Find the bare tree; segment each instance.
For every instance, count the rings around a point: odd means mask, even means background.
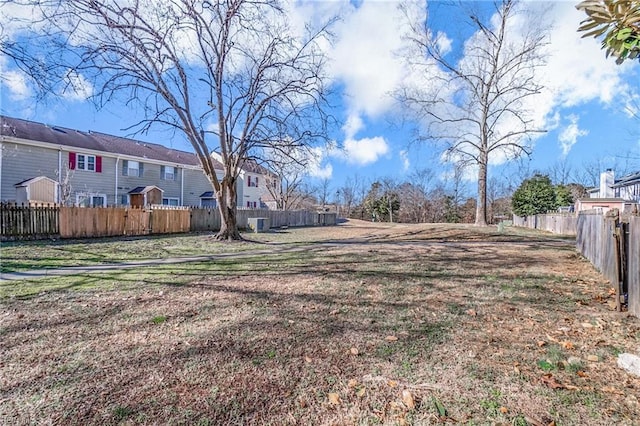
[[[56,169],[55,173],[58,178],[59,192],[59,203],[64,206],[70,205],[71,200],[71,196],[73,188],[71,184],[71,179],[73,176],[73,171],[70,170],[68,163],[65,163],[62,171]]]
[[[526,15],[515,0],[503,0],[494,2],[493,16],[485,19],[478,13],[471,13],[470,20],[476,31],[472,38],[465,43],[464,56],[461,60],[457,55],[448,55],[448,39],[440,33],[434,34],[429,27],[429,19],[406,4],[402,5],[411,27],[407,37],[411,48],[404,53],[412,74],[398,93],[399,100],[421,121],[419,140],[430,140],[443,144],[446,160],[464,165],[477,167],[477,203],[475,225],[487,225],[487,187],[488,167],[492,158],[500,156],[508,159],[531,153],[529,141],[532,135],[542,131],[536,127],[527,109],[527,102],[543,88],[535,81],[535,72],[544,65],[542,48],[546,45],[546,31],[534,25],[532,17]],[[512,25],[519,15],[525,18],[522,25]]]
[[[28,22],[11,48],[19,63],[30,64],[29,58],[41,58],[41,66],[22,67],[25,71],[44,70],[52,92],[82,90],[89,82],[93,88],[91,96],[100,107],[110,102],[139,105],[145,118],[127,128],[142,133],[157,125],[179,132],[190,142],[214,191],[222,219],[219,239],[241,239],[236,223],[237,183],[241,169],[247,159],[261,159],[266,148],[285,157],[296,148],[324,141],[327,133],[325,58],[321,44],[327,41],[329,23],[314,27],[294,28],[287,14],[286,5],[276,0],[169,0],[165,1],[141,0],[122,2],[86,0],[24,0],[15,2],[37,10],[38,22]],[[217,176],[206,134],[215,136],[214,145],[222,156],[224,169],[221,177]],[[44,77],[32,71],[33,78]]]
[[[323,178],[317,188],[317,197],[320,204],[322,204],[322,208],[324,209],[329,200],[330,194],[330,184],[331,182],[329,178]]]
[[[276,152],[269,152],[266,157],[266,160],[272,173],[266,176],[268,192],[276,202],[279,209],[288,210],[298,205],[299,201],[308,195],[305,186],[305,179],[308,175],[307,171],[307,167],[309,163],[309,156],[313,154],[302,151],[298,154],[290,154],[286,157]]]
[[[555,185],[564,185],[568,184],[573,177],[573,170],[571,165],[568,161],[566,157],[557,161],[550,166],[547,173]]]

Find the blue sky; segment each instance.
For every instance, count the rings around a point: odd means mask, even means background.
[[[311,18],[320,15],[339,14],[342,18],[335,28],[336,43],[328,52],[332,60],[331,72],[336,90],[337,118],[341,123],[331,136],[339,148],[322,151],[318,164],[311,169],[312,180],[330,179],[332,187],[337,188],[348,178],[356,175],[367,180],[387,177],[404,180],[416,169],[430,168],[438,179],[446,179],[448,166],[440,161],[440,151],[428,143],[412,144],[411,123],[402,124],[402,112],[391,94],[405,76],[402,60],[397,53],[403,46],[402,28],[397,1],[360,1],[336,0],[320,2],[295,2],[299,7],[295,19]],[[545,86],[545,92],[537,98],[532,108],[537,121],[548,132],[535,140],[532,156],[522,162],[506,164],[496,161],[490,169],[490,177],[523,175],[523,169],[544,171],[562,160],[577,173],[587,164],[599,161],[603,167],[619,167],[624,156],[631,155],[634,159],[631,166],[640,169],[640,121],[630,116],[629,111],[640,107],[639,62],[629,62],[619,66],[605,56],[597,40],[580,38],[576,30],[584,15],[575,9],[575,2],[556,1],[551,3],[533,2],[528,5],[538,9],[548,8],[547,15],[553,24],[549,38],[547,65],[540,70],[540,80]],[[40,104],[34,102],[29,84],[7,59],[0,57],[0,112],[6,115],[83,130],[94,130],[117,135],[130,135],[124,128],[135,123],[136,112],[114,103],[99,111],[89,102],[84,100],[81,93]],[[474,34],[448,3],[432,2],[428,5],[433,18],[431,30],[443,32],[451,44],[451,57],[464,58],[464,42]],[[135,138],[165,144],[179,149],[192,150],[180,135],[157,131]],[[468,191],[473,192],[474,183],[470,183]],[[468,177],[472,181],[473,173],[469,170]],[[92,91],[88,86],[85,95]]]

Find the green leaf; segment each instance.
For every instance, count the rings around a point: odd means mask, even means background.
[[[448,415],[448,413],[446,409],[442,403],[436,398],[434,396],[433,401],[435,406],[438,413],[439,417],[447,417]]]

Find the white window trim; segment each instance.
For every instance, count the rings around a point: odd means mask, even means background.
[[[79,170],[94,172],[96,171],[96,156],[87,154],[76,153],[76,169]],[[89,158],[93,158],[93,169],[89,169]],[[83,167],[80,167],[80,157],[83,157]]]
[[[176,180],[177,171],[177,167],[169,166],[164,166],[164,173],[163,180],[174,181]],[[173,171],[171,172],[173,173],[168,173],[169,170]],[[167,177],[170,176],[172,177]]]
[[[162,197],[162,203],[163,205],[176,206],[180,206],[180,199],[177,197]],[[172,200],[176,202],[176,204],[175,205],[171,204],[165,204],[164,201],[166,200]]]
[[[76,192],[76,200],[75,205],[80,206],[82,199],[89,199],[88,207],[106,207],[107,203],[107,198],[106,194],[102,193],[94,193],[80,192]],[[93,197],[100,197],[103,199],[103,203],[101,206],[97,206],[93,205]]]
[[[140,177],[140,172],[139,174],[140,168],[140,162],[138,161],[128,160],[127,165],[127,175],[130,177]],[[133,162],[136,166],[135,168],[131,167],[131,166]]]

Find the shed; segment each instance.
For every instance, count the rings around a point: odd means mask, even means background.
[[[128,192],[130,199],[130,205],[133,207],[144,207],[153,204],[162,204],[162,195],[164,191],[160,188],[156,186],[139,186]]]
[[[58,202],[58,196],[59,186],[58,182],[45,176],[38,176],[15,184],[16,190],[16,203],[54,203]]]

